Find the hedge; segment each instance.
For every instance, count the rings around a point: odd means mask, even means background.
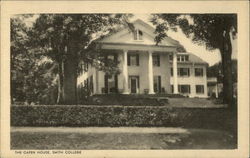
[[[200,128],[219,128],[226,129],[234,127],[236,119],[231,111],[225,108],[170,108],[166,106],[106,106],[62,105],[37,105],[35,106],[11,105],[11,126],[70,126],[75,127],[98,126],[104,126],[113,127],[124,126],[155,127],[177,127]]]

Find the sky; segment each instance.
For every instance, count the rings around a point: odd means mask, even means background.
[[[185,36],[182,32],[182,31],[175,32],[171,31],[168,31],[167,34],[172,38],[178,41],[184,46],[187,51],[187,52],[192,53],[197,56],[204,60],[204,61],[208,62],[209,66],[211,66],[217,63],[221,60],[219,50],[215,50],[211,51],[206,50],[205,46],[200,46],[196,44],[192,43],[192,41]],[[152,26],[153,26],[151,22],[149,22],[150,14],[134,14],[134,16],[129,20],[133,21],[137,19],[140,19]],[[237,59],[237,39],[232,42],[233,51],[232,49],[232,57],[233,59]],[[26,21],[28,25],[32,25],[32,24],[38,16],[36,14],[35,16],[31,18]]]
[[[182,31],[175,32],[171,31],[169,31],[168,30],[167,35],[174,39],[178,41],[184,46],[187,51],[188,52],[192,53],[199,57],[210,64],[208,65],[211,66],[220,61],[221,59],[219,49],[211,51],[206,50],[205,46],[200,46],[196,44],[192,43],[191,39],[189,39],[184,35]],[[152,23],[149,22],[150,14],[134,14],[134,17],[130,20],[133,21],[137,19],[140,19],[152,26],[153,26]],[[235,59],[237,58],[237,40],[234,40],[232,44],[233,50],[232,58]]]

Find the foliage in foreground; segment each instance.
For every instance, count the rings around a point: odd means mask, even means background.
[[[108,126],[112,127],[121,126],[140,126],[144,127],[151,126],[174,127],[201,128],[218,129],[228,130],[236,132],[236,113],[225,108],[171,108],[164,106],[93,106],[71,105],[50,105],[28,106],[13,105],[11,108],[11,126],[71,126],[75,127],[98,126]]]

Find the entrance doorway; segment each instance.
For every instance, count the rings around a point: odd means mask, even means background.
[[[130,78],[129,82],[130,80],[130,92],[134,94],[139,93],[139,76],[131,76],[128,78]]]

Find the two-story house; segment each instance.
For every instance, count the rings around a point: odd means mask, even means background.
[[[106,53],[108,58],[115,60],[119,60],[119,64],[118,66],[121,71],[121,73],[117,75],[109,76],[103,72],[98,70],[94,67],[88,66],[88,71],[78,78],[78,84],[87,84],[93,95],[94,94],[119,93],[126,94],[152,94],[159,93],[178,94],[178,93],[192,97],[207,97],[207,82],[206,71],[208,64],[198,57],[191,53],[185,52],[182,45],[177,41],[169,37],[167,37],[156,46],[154,39],[157,34],[154,33],[155,29],[146,23],[140,20],[137,20],[133,23],[135,30],[134,32],[125,27],[117,32],[100,39],[94,40],[95,44],[100,44],[103,53]]]

